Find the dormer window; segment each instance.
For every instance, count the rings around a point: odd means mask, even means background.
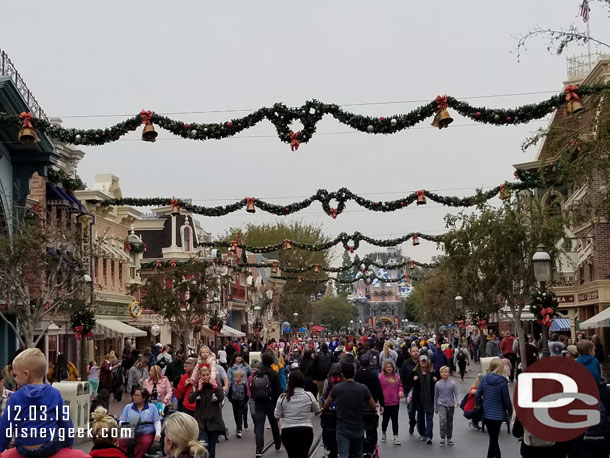
[[[192,251],[192,230],[190,226],[183,226],[182,229],[182,245],[184,252],[188,252]]]

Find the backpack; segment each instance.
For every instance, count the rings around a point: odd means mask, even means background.
[[[464,396],[459,405],[462,410],[464,410],[464,408],[468,401],[471,394],[469,393]]]
[[[259,371],[253,376],[251,385],[250,389],[252,396],[256,402],[266,402],[272,400],[272,389],[270,379],[268,373],[262,373]]]
[[[58,376],[59,381],[69,381],[70,379],[70,377],[68,369],[64,367],[61,367],[59,370],[59,378]]]
[[[379,360],[379,352],[376,350],[369,350],[366,355],[369,358],[370,362],[370,368],[376,369],[380,369]]]
[[[332,364],[331,357],[328,353],[321,353],[318,355],[317,368],[317,372],[321,374],[328,375],[328,373]]]
[[[466,360],[466,356],[464,352],[463,351],[459,351],[457,355],[457,361],[460,362],[465,362]]]

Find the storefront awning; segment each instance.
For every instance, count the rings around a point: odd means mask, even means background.
[[[555,318],[557,319],[553,319],[550,327],[550,331],[570,331],[571,328],[570,323],[570,319],[564,318]]]
[[[609,307],[599,313],[588,319],[579,324],[580,329],[592,329],[600,327],[610,327],[610,307]]]
[[[147,332],[136,328],[118,320],[108,319],[100,319],[96,318],[96,334],[102,334],[109,338],[145,337],[147,336]]]
[[[246,336],[246,334],[240,331],[230,327],[226,325],[224,325],[220,331],[220,335],[222,336],[229,337],[233,337],[237,338]],[[203,330],[207,333],[213,333],[209,327],[208,325],[204,325]]]

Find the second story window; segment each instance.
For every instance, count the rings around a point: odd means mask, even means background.
[[[111,265],[111,283],[114,287],[115,283],[115,261],[113,260],[110,261]]]
[[[191,229],[188,225],[183,227],[182,236],[182,242],[183,250],[187,252],[193,251],[192,250],[192,234]]]
[[[107,278],[108,274],[107,265],[107,259],[103,258],[102,261],[102,273],[104,281],[104,284],[107,284]]]

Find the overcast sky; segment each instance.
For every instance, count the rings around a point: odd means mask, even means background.
[[[185,113],[212,110],[250,109],[282,102],[292,107],[312,98],[340,104],[430,100],[442,93],[460,98],[551,91],[547,94],[468,99],[472,103],[493,107],[510,107],[542,100],[561,90],[566,76],[565,57],[548,54],[544,41],[533,41],[519,63],[514,52],[517,34],[527,32],[532,26],[567,27],[573,22],[584,30],[583,21],[577,17],[580,0],[450,1],[223,1],[111,1],[99,2],[30,0],[25,8],[23,2],[3,2],[0,47],[7,51],[48,116],[62,116],[65,127],[104,128],[146,108],[158,112],[186,112],[172,117],[190,122],[220,122],[246,113]],[[180,196],[201,205],[219,205],[249,196],[288,203],[313,194],[319,188],[335,190],[343,186],[372,199],[389,200],[422,188],[450,195],[471,195],[476,187],[491,187],[513,178],[512,164],[533,160],[537,151],[521,152],[519,143],[532,131],[547,124],[543,121],[521,126],[498,127],[478,125],[451,112],[456,122],[440,132],[428,123],[387,137],[354,132],[330,118],[322,120],[313,139],[295,152],[277,139],[273,126],[267,121],[235,138],[218,141],[194,142],[161,131],[156,144],[140,142],[140,131],[106,146],[82,148],[88,153],[79,166],[79,175],[91,185],[97,172],[119,175],[124,197]],[[329,235],[357,231],[384,239],[415,231],[434,234],[444,233],[444,216],[450,209],[431,203],[386,214],[369,212],[353,204],[334,221],[316,204],[290,218],[322,224]],[[272,222],[277,218],[259,211],[254,216],[243,211],[221,218],[201,218],[202,227],[216,235],[247,222]],[[422,102],[350,107],[351,111],[382,116],[409,111]],[[593,2],[590,22],[592,35],[607,41],[610,30],[606,11]],[[414,248],[410,242],[403,245],[403,254],[425,262],[435,255],[435,244],[426,241]],[[574,47],[568,55],[584,53],[584,49]],[[121,114],[117,117],[89,117],[104,114]],[[360,255],[371,250],[363,244]]]

